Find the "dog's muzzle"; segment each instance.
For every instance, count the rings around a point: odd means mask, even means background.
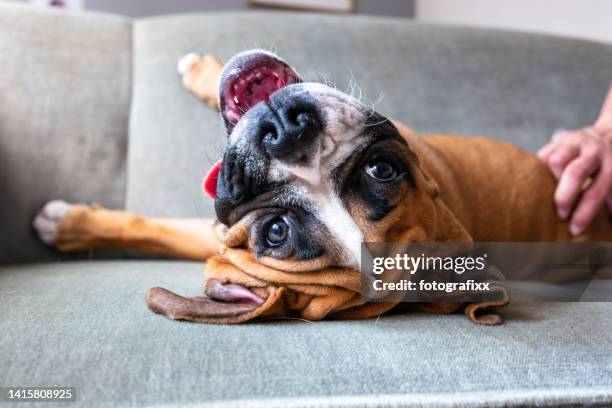
[[[304,152],[318,137],[322,128],[322,119],[316,104],[307,94],[295,92],[293,87],[287,87],[273,94],[268,103],[258,105],[249,116],[249,121],[253,123],[247,130],[247,134],[243,136],[251,139],[252,143],[260,145],[264,153],[270,158],[289,163],[304,161],[307,157],[301,157],[300,152]]]

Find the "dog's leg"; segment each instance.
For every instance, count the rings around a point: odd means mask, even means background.
[[[62,201],[51,201],[39,212],[34,221],[34,227],[43,242],[65,252],[86,250],[92,248],[107,248],[132,249],[146,253],[167,255],[182,258],[202,261],[217,253],[219,243],[213,231],[214,219],[166,219],[142,217],[128,212],[107,210],[98,206],[72,205]]]
[[[181,58],[178,63],[177,69],[182,78],[182,82],[184,87],[213,108],[218,109],[219,98],[218,98],[220,74],[223,68],[223,63],[216,56],[209,54],[201,56],[195,53],[190,53]]]

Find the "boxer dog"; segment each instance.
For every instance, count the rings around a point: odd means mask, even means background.
[[[213,58],[188,57],[180,63],[184,84],[201,98],[218,104],[227,135],[227,147],[222,159],[207,176],[204,188],[214,198],[217,221],[152,219],[122,212],[55,201],[46,205],[33,223],[43,241],[65,252],[98,247],[132,248],[146,252],[166,254],[188,259],[207,260],[205,296],[188,299],[161,288],[152,288],[146,297],[150,309],[169,318],[214,323],[234,323],[264,317],[291,316],[312,320],[327,318],[362,318],[376,316],[399,307],[396,302],[366,302],[359,293],[361,248],[362,242],[458,242],[607,241],[612,237],[612,228],[605,212],[600,212],[589,230],[579,237],[569,235],[567,222],[559,219],[553,205],[554,178],[536,157],[510,144],[482,138],[437,135],[416,137],[410,129],[370,109],[358,100],[322,83],[304,82],[298,73],[276,55],[258,49],[236,55],[224,66]],[[502,320],[487,310],[507,304],[507,295],[493,301],[470,304],[446,302],[401,305],[408,309],[442,313],[462,311],[475,323],[498,324]],[[218,83],[218,96],[211,93],[211,83]]]

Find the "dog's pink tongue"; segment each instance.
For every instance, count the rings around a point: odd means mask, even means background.
[[[207,288],[206,293],[210,298],[217,300],[228,302],[247,302],[259,305],[263,304],[266,301],[247,288],[240,285],[232,284],[223,284],[217,281],[215,281]]]
[[[219,173],[222,165],[222,160],[218,160],[208,172],[205,177],[203,183],[203,188],[204,192],[208,194],[213,200],[216,199],[217,184],[218,178]]]

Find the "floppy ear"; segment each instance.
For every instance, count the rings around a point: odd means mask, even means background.
[[[188,298],[178,295],[166,289],[158,287],[150,288],[147,294],[147,304],[150,310],[157,314],[161,314],[172,320],[183,320],[201,323],[239,323],[251,319],[251,316],[257,311],[257,307],[249,303],[229,303],[219,302],[203,296]]]
[[[471,303],[466,306],[463,313],[474,323],[484,325],[498,325],[503,323],[502,317],[498,314],[491,311],[506,306],[509,302],[509,295],[506,289],[502,287],[497,287],[492,290],[493,294],[497,295],[498,299],[490,301],[475,303]]]
[[[285,289],[271,286],[263,286],[258,289],[258,294],[263,295],[264,302],[260,304],[239,293],[239,288],[233,293],[225,288],[218,280],[208,279],[204,287],[204,292],[208,295],[214,292],[217,299],[221,297],[219,293],[225,290],[226,297],[225,301],[215,300],[208,296],[202,296],[187,298],[174,293],[164,288],[156,287],[149,289],[146,299],[149,309],[155,313],[163,315],[172,320],[182,320],[203,323],[212,323],[223,324],[240,323],[252,320],[259,317],[282,315],[287,313],[284,309],[284,305],[281,301]],[[223,259],[219,254],[208,260],[206,269],[215,271],[215,274],[230,276],[234,273],[239,273],[236,267]]]
[[[435,240],[437,242],[473,242],[473,238],[437,194],[438,188],[436,184],[432,179],[426,181],[427,188],[434,198],[440,223]],[[509,294],[506,288],[499,282],[494,282],[489,294],[494,296],[496,299],[483,302],[471,303],[464,305],[464,313],[468,319],[474,323],[482,325],[498,325],[504,322],[502,317],[493,311],[496,309],[505,306],[509,303]],[[460,309],[459,305],[446,302],[439,304],[435,303],[428,305],[428,311],[436,313],[444,313],[448,310],[453,309],[453,304],[455,311]]]
[[[473,238],[449,208],[439,194],[440,189],[437,183],[419,164],[416,169],[424,194],[429,199],[423,201],[433,203],[433,210],[420,218],[421,223],[427,224],[427,237],[422,237],[434,242],[465,243],[473,242]],[[509,301],[508,291],[499,283],[492,286],[491,294],[496,296],[494,300],[483,302],[466,304],[451,302],[421,303],[416,305],[416,310],[433,313],[451,313],[463,310],[466,316],[474,323],[486,325],[497,325],[503,322],[502,318],[490,310],[505,306]],[[426,151],[421,142],[411,129],[398,122],[392,122],[421,160],[421,154]]]
[[[439,189],[435,181],[429,178],[423,173],[425,180],[424,184],[426,193],[430,196],[434,204],[436,213],[435,222],[435,228],[433,232],[433,242],[473,243],[473,238],[448,207],[439,195]]]

